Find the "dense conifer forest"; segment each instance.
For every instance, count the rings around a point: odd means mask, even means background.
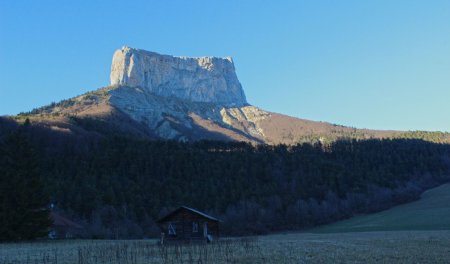
[[[12,241],[29,240],[47,236],[51,221],[49,217],[49,202],[50,196],[43,186],[44,182],[41,178],[42,174],[39,170],[38,159],[32,147],[27,141],[21,129],[5,137],[0,143],[0,241]]]
[[[18,125],[3,122],[0,127],[0,163],[6,159],[5,151],[15,147],[9,138],[19,132],[33,150],[44,192],[50,197],[48,201],[61,213],[85,226],[85,236],[97,238],[132,238],[156,236],[159,232],[154,221],[170,209],[180,205],[185,205],[205,211],[223,220],[221,227],[223,235],[236,235],[259,234],[273,231],[303,229],[349,217],[356,214],[374,212],[417,199],[424,190],[450,180],[450,146],[416,139],[374,140],[342,140],[329,144],[307,143],[291,146],[250,145],[246,143],[205,141],[187,143],[171,141],[157,141],[117,135],[96,135],[82,136],[47,130],[31,125]],[[2,181],[11,175],[5,166],[2,171]],[[9,214],[4,209],[1,214]]]

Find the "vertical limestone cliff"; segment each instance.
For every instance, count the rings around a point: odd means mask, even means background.
[[[127,47],[123,47],[114,53],[112,62],[110,78],[111,84],[114,88],[109,93],[109,102],[115,107],[125,113],[134,120],[146,126],[159,137],[167,139],[189,140],[204,139],[221,139],[263,142],[263,134],[254,121],[259,119],[246,114],[252,112],[263,113],[252,106],[248,105],[244,92],[236,74],[234,64],[231,58],[203,57],[196,58],[184,57],[176,57]]]
[[[239,107],[247,104],[244,92],[235,72],[234,64],[231,58],[203,57],[196,58],[184,57],[176,57],[127,47],[123,47],[115,52],[113,57],[110,77],[111,85],[134,87],[139,87],[145,92],[149,92],[158,96],[173,97],[194,102],[201,102],[212,103],[225,106]]]

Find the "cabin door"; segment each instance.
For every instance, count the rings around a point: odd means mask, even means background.
[[[203,226],[203,236],[206,238],[208,234],[208,230],[207,223],[204,223]]]

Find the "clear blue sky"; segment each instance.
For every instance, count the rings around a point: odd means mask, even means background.
[[[331,1],[237,1],[122,1],[26,1],[0,1],[0,115],[13,114],[67,98],[108,85],[111,59],[114,50],[124,45],[173,55],[192,56],[232,56],[249,102],[264,109],[303,118],[363,128],[412,130],[450,130],[450,1],[379,0]]]

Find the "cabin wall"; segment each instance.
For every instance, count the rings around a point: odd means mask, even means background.
[[[48,236],[51,239],[73,239],[82,237],[82,230],[74,228],[57,226],[55,226],[50,229]]]
[[[207,223],[208,234],[213,236],[216,240],[219,236],[219,229],[218,222],[206,218],[199,215],[186,210],[182,210],[169,218],[165,221],[159,224],[161,229],[165,234],[165,239],[172,240],[183,239],[187,240],[194,239],[204,239],[204,223]],[[172,223],[176,225],[176,236],[169,235],[169,225]],[[193,232],[193,222],[198,223],[198,232]]]

